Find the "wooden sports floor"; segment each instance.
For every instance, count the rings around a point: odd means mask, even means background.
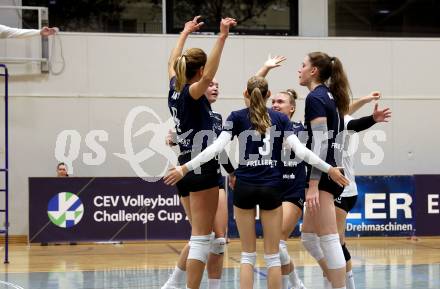
[[[38,245],[10,245],[10,265],[0,264],[0,288],[58,289],[109,288],[113,289],[160,288],[167,278],[175,264],[180,249],[184,246],[184,242],[152,241],[141,243],[57,245],[42,246]],[[358,289],[370,288],[379,289],[408,289],[413,288],[440,289],[440,237],[434,238],[420,238],[416,241],[404,238],[356,238],[348,239],[349,248],[353,257],[355,281]],[[305,252],[297,239],[291,239],[288,243],[290,253],[296,263],[298,274],[303,280],[308,289],[318,289],[323,288],[321,272],[310,256]],[[238,288],[238,273],[240,253],[240,244],[238,240],[231,240],[225,254],[224,270],[221,288]],[[255,274],[255,288],[266,288],[266,273],[261,253],[258,258]],[[262,252],[262,244],[259,240],[257,252]],[[206,289],[206,275],[201,286]],[[5,248],[1,247],[1,258]]]

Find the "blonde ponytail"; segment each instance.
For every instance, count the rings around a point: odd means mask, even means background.
[[[186,59],[185,55],[180,55],[176,60],[174,67],[176,74],[175,91],[181,92],[184,86],[187,82],[186,75]]]
[[[205,66],[207,59],[207,55],[202,49],[198,48],[190,48],[184,52],[181,56],[177,58],[175,62],[173,67],[176,74],[175,91],[181,92],[184,87],[196,74],[201,67]]]
[[[253,76],[248,80],[247,89],[248,94],[250,97],[250,102],[249,111],[250,121],[254,129],[260,133],[261,135],[265,134],[267,129],[271,127],[271,121],[266,106],[268,90],[268,83],[263,77]]]

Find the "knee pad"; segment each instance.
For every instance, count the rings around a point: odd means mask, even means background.
[[[279,245],[280,255],[280,261],[282,266],[290,264],[290,257],[288,253],[287,246],[284,240],[281,240]]]
[[[346,263],[342,249],[339,239],[339,234],[331,234],[325,235],[320,237],[320,241],[321,247],[327,262],[329,269],[339,269],[345,267]]]
[[[321,248],[320,243],[319,237],[314,233],[302,233],[301,236],[301,240],[303,245],[310,255],[315,258],[315,260],[319,261],[324,258],[324,254]]]
[[[256,261],[256,252],[249,253],[247,252],[242,252],[241,255],[241,264],[249,264],[253,266],[254,268]]]
[[[351,260],[351,256],[349,251],[346,247],[346,246],[345,242],[342,246],[342,250],[343,250],[344,257],[346,261],[347,262]]]
[[[208,257],[210,246],[210,235],[202,235],[200,236],[191,236],[190,242],[191,242],[189,253],[188,255],[188,259],[193,259],[198,260],[206,264]]]
[[[268,269],[272,267],[280,267],[281,265],[280,258],[280,254],[279,253],[268,255],[266,255],[265,253],[264,258],[266,264],[266,268]]]
[[[210,251],[212,254],[221,255],[223,254],[225,249],[226,243],[226,239],[224,238],[215,238],[211,243]]]

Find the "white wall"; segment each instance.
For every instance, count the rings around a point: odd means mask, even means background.
[[[11,234],[28,234],[28,176],[54,176],[57,161],[54,156],[56,137],[62,131],[68,129],[78,130],[82,138],[80,154],[92,152],[84,143],[85,135],[91,130],[106,130],[110,139],[102,144],[107,153],[105,161],[101,166],[90,166],[83,164],[81,156],[74,163],[75,176],[131,176],[135,174],[127,162],[113,155],[124,151],[123,136],[125,119],[131,108],[141,105],[148,106],[155,110],[162,120],[168,119],[166,65],[168,56],[177,36],[163,35],[123,35],[63,33],[61,37],[66,65],[64,73],[58,76],[45,74],[34,76],[15,76],[11,78],[10,87],[11,99],[10,108]],[[438,135],[440,99],[438,76],[440,39],[380,39],[261,37],[229,37],[217,77],[221,85],[221,98],[214,107],[225,116],[231,111],[243,107],[241,93],[248,77],[258,69],[269,53],[287,56],[289,61],[269,75],[270,87],[274,91],[295,87],[303,99],[308,92],[297,84],[297,70],[305,54],[310,51],[321,50],[341,58],[346,68],[355,96],[365,95],[372,90],[380,90],[383,94],[382,106],[389,106],[393,111],[392,123],[376,126],[386,131],[387,141],[382,145],[385,155],[383,163],[377,166],[364,166],[359,162],[361,153],[370,152],[362,145],[357,156],[357,173],[362,174],[398,174],[439,173],[440,156],[437,152],[440,142]],[[193,36],[188,41],[188,47],[195,46],[210,50],[215,38],[210,36]],[[144,163],[145,170],[153,174],[167,164],[165,159],[159,154]],[[149,143],[150,134],[135,140],[135,146],[138,151]],[[302,118],[304,103],[302,98],[298,104],[297,118]],[[134,127],[138,128],[149,120],[145,114]],[[369,114],[372,109],[371,104],[356,115]],[[55,58],[54,68],[59,67],[59,49]]]
[[[20,15],[21,15],[21,10],[11,9],[4,9],[0,8],[0,24],[6,25],[12,27],[21,28],[22,23]],[[23,1],[19,0],[0,0],[0,6],[21,6]]]

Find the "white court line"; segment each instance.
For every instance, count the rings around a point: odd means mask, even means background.
[[[5,284],[3,285],[9,286],[13,288],[20,289],[24,289],[24,288],[19,286],[12,283],[7,282],[0,280],[0,284]]]

